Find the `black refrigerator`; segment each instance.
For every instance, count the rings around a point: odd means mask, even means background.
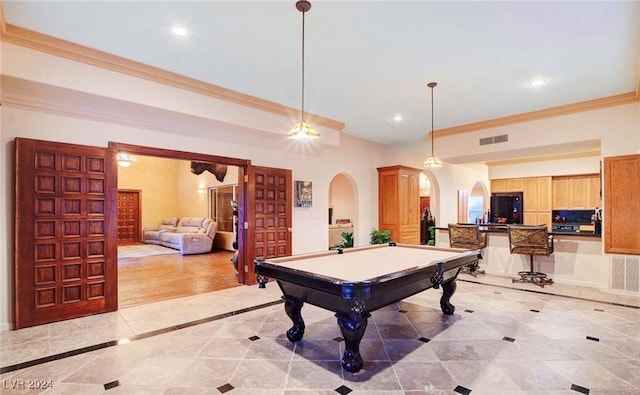
[[[522,192],[510,192],[508,193],[495,193],[491,195],[490,206],[490,222],[495,223],[518,224],[523,224],[523,213],[524,205]]]

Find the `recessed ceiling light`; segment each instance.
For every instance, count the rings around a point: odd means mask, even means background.
[[[535,78],[529,82],[529,86],[534,87],[539,87],[545,85],[547,82],[547,80],[543,78]]]
[[[173,34],[177,35],[178,36],[183,37],[187,36],[187,29],[182,26],[175,25],[177,26],[173,26],[171,30]]]
[[[393,121],[399,122],[403,120],[403,119],[402,115],[398,115],[400,114],[396,115],[395,115],[393,119],[395,120]]]

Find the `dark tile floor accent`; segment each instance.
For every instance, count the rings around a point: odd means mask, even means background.
[[[118,380],[117,380],[104,384],[104,388],[105,390],[109,390],[117,387],[120,385]]]

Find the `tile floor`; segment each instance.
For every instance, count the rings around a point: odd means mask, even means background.
[[[454,316],[444,317],[438,308],[441,290],[429,290],[373,313],[360,348],[366,365],[358,374],[347,373],[339,365],[343,346],[333,313],[306,304],[302,311],[307,326],[304,340],[292,345],[283,333],[291,326],[281,302],[279,288],[272,282],[264,289],[241,287],[158,303],[121,309],[117,312],[19,330],[0,333],[1,394],[270,394],[501,394],[505,395],[572,394],[623,395],[640,394],[640,297],[609,294],[590,289],[555,284],[542,288],[528,284],[511,284],[511,279],[485,275],[461,275],[452,303],[457,306]]]

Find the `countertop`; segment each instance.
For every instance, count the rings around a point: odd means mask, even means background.
[[[500,233],[507,234],[507,225],[503,224],[480,224],[480,231],[488,233]],[[584,231],[580,232],[548,232],[549,235],[558,236],[581,237],[602,238],[602,236],[594,234],[594,232],[589,232]],[[438,230],[448,231],[448,227],[436,227],[437,231]]]

